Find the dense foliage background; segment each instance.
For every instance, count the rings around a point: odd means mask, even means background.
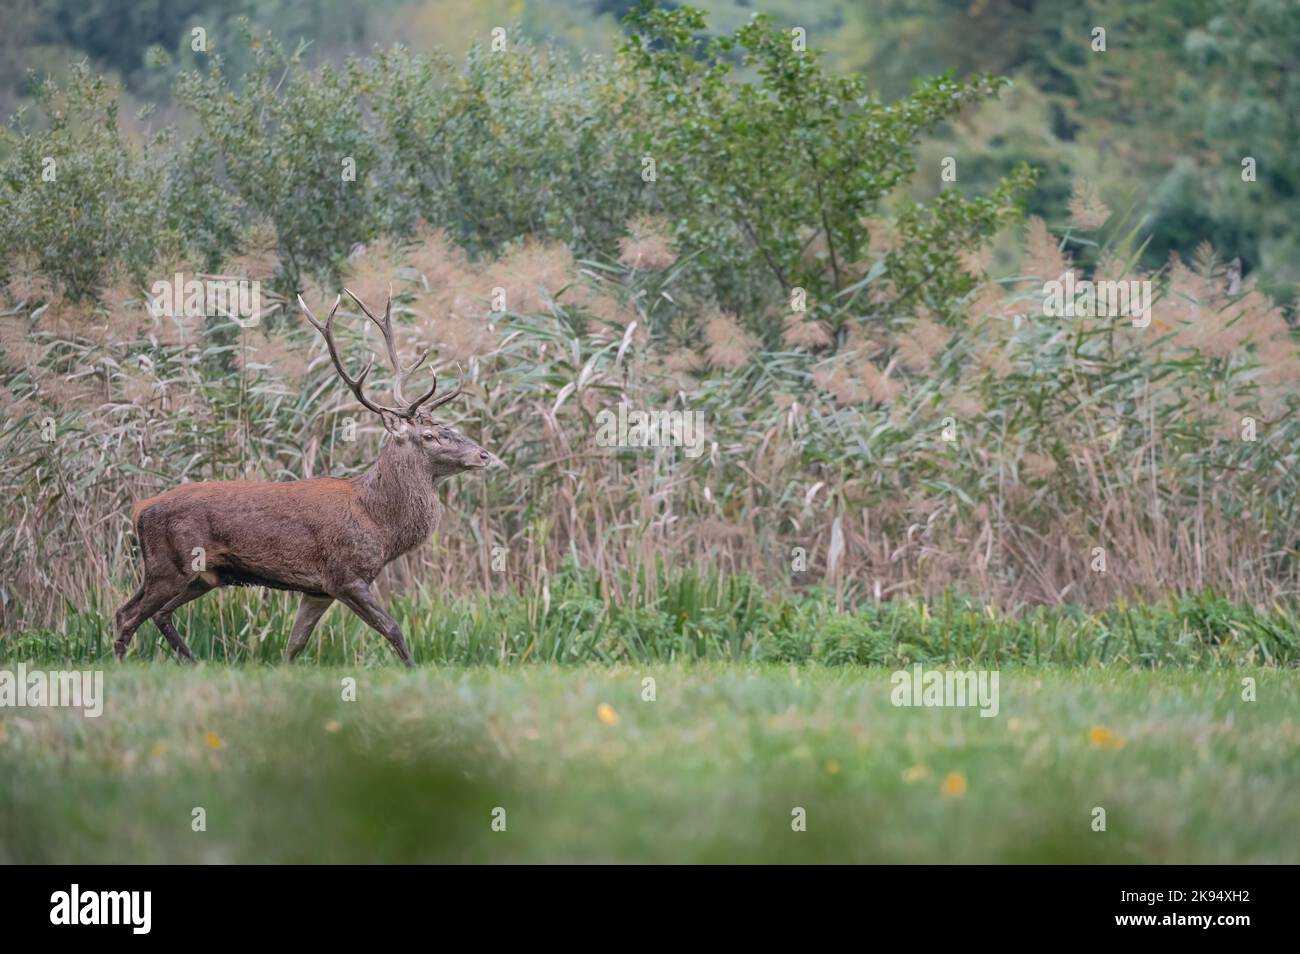
[[[594,573],[614,601],[653,597],[666,567],[700,564],[802,587],[822,585],[841,603],[958,589],[999,604],[1101,602],[1217,588],[1242,601],[1296,595],[1296,396],[1300,349],[1285,307],[1294,260],[1284,199],[1296,180],[1288,44],[1300,31],[1288,6],[1263,3],[1038,4],[1012,18],[1001,3],[812,4],[755,19],[641,5],[615,34],[617,3],[534,46],[529,25],[564,23],[552,4],[474,5],[440,52],[423,42],[449,24],[444,4],[171,4],[138,23],[111,5],[18,2],[5,64],[39,67],[29,86],[2,76],[19,111],[0,141],[0,396],[1,600],[7,621],[58,622],[70,607],[109,606],[131,580],[130,502],[181,480],[355,472],[375,457],[379,429],[363,419],[360,441],[343,437],[358,414],[291,300],[330,301],[343,282],[376,304],[392,289],[406,350],[435,343],[440,371],[463,361],[473,394],[453,414],[510,468],[449,489],[451,511],[438,540],[393,571],[444,592],[521,587],[543,593],[569,563]],[[263,280],[267,306],[258,327],[154,317],[148,289],[179,271]],[[594,414],[621,403],[701,411],[707,422],[707,454],[597,447]],[[1044,316],[1042,285],[1073,268],[1078,278],[1150,280],[1157,295],[1151,323]],[[1258,180],[1242,182],[1241,156],[1257,158]],[[1107,24],[1107,50],[1093,51],[1093,23]],[[206,24],[207,52],[193,50],[191,28]]]
[[[1300,275],[1300,231],[1289,208],[1300,188],[1300,158],[1295,153],[1300,96],[1295,59],[1300,7],[1286,0],[909,0],[770,0],[757,6],[747,0],[697,0],[713,31],[723,35],[744,25],[756,8],[769,12],[780,27],[802,26],[834,75],[860,73],[867,88],[888,101],[908,93],[915,78],[953,71],[958,79],[990,72],[1013,80],[1013,92],[966,113],[932,142],[925,156],[962,155],[961,183],[982,190],[1024,161],[1040,170],[1039,187],[1029,199],[1029,211],[1052,221],[1064,217],[1074,178],[1088,178],[1114,208],[1130,211],[1151,239],[1142,263],[1158,268],[1173,250],[1188,259],[1203,240],[1242,260],[1245,273],[1258,272],[1262,289],[1289,303]],[[243,75],[250,55],[233,42],[239,17],[248,17],[259,31],[271,29],[290,47],[305,39],[308,63],[338,62],[399,41],[414,49],[443,48],[458,56],[500,26],[553,45],[570,60],[617,49],[622,18],[636,0],[374,0],[174,0],[124,4],[108,0],[4,0],[6,33],[0,40],[0,111],[7,112],[30,95],[27,72],[56,77],[86,57],[95,71],[121,79],[129,104],[157,103],[166,118],[181,118],[170,109],[175,67],[208,67],[211,57],[190,49],[190,27],[204,25],[229,74]],[[1241,159],[1256,158],[1258,182],[1241,189]],[[938,191],[933,176],[913,183],[919,192]],[[1094,49],[1096,29],[1105,29],[1105,55]]]

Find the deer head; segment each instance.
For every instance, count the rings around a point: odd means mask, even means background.
[[[392,406],[375,402],[364,392],[364,383],[373,366],[373,354],[357,377],[352,377],[344,366],[333,333],[333,321],[341,300],[339,295],[324,323],[317,319],[300,295],[298,302],[307,319],[323,337],[337,373],[362,405],[379,416],[389,436],[384,449],[385,455],[395,455],[402,470],[414,469],[427,474],[434,481],[463,471],[481,469],[500,460],[455,428],[434,418],[431,412],[463,393],[461,383],[452,391],[436,397],[437,379],[435,374],[428,391],[411,401],[404,399],[403,390],[411,376],[428,358],[428,350],[407,367],[399,359],[391,321],[392,296],[390,291],[381,320],[362,300],[348,289],[343,289],[380,330],[394,374],[393,395],[396,403]],[[458,378],[464,380],[458,366]]]

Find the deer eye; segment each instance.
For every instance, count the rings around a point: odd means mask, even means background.
[[[434,432],[430,431],[425,431],[422,435],[423,439],[427,441],[431,441],[436,439]]]

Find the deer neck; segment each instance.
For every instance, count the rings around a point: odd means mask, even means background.
[[[404,453],[397,443],[390,439],[385,444],[378,459],[369,471],[357,480],[358,498],[362,507],[382,531],[386,560],[392,560],[423,542],[436,527],[442,511],[436,492],[436,482],[418,460]]]

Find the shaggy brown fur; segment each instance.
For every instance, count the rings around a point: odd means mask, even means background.
[[[288,646],[289,659],[298,654],[331,601],[342,602],[388,639],[404,663],[413,663],[399,627],[377,602],[370,586],[385,565],[423,542],[436,527],[442,512],[435,486],[455,473],[485,467],[496,458],[458,431],[421,413],[409,422],[396,420],[376,464],[364,475],[351,479],[323,478],[282,482],[208,482],[187,484],[137,503],[132,515],[144,562],[144,583],[116,615],[116,656],[121,659],[137,627],[151,617],[182,660],[194,658],[170,620],[173,610],[218,586],[257,585],[302,592],[304,597]]]

